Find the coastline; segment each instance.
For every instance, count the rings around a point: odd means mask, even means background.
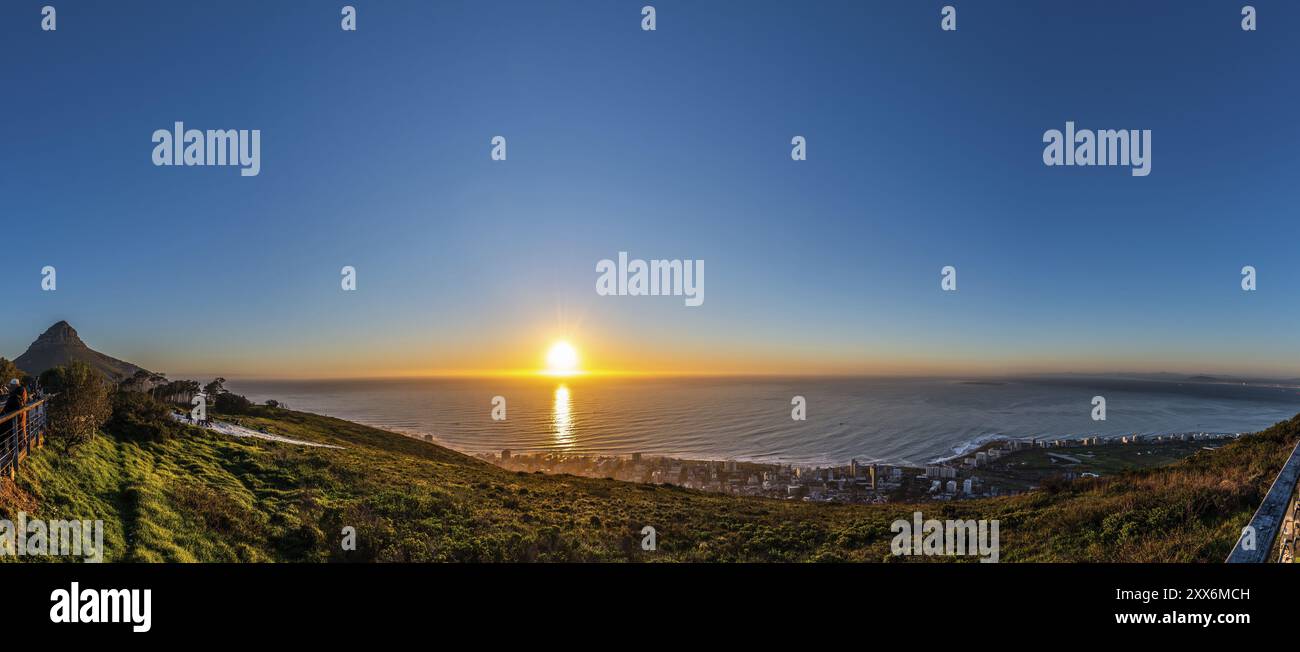
[[[466,453],[507,470],[612,479],[645,484],[675,486],[715,493],[831,503],[879,503],[942,501],[989,498],[1035,491],[1047,483],[1067,482],[1174,463],[1204,449],[1212,450],[1240,437],[1242,433],[1179,433],[1153,436],[1095,437],[1020,440],[997,436],[982,437],[981,442],[951,456],[922,465],[851,461],[841,465],[807,466],[755,461],[693,459],[663,455],[567,454],[551,451]],[[435,443],[433,437],[418,440]]]
[[[956,383],[945,379],[901,381],[853,378],[822,380],[811,386],[799,379],[734,382],[727,380],[605,380],[595,383],[527,379],[505,380],[418,379],[377,382],[280,381],[230,386],[256,402],[274,398],[294,408],[332,416],[434,442],[468,454],[519,452],[598,456],[660,455],[690,460],[823,467],[859,462],[917,467],[950,461],[997,439],[1121,438],[1134,435],[1154,437],[1185,433],[1231,433],[1259,431],[1300,411],[1300,403],[1225,396],[1135,393],[1125,386],[1107,394],[1119,418],[1100,422],[1088,420],[1087,398],[1100,388],[1019,383],[989,384]],[[790,420],[790,395],[807,395],[810,407],[808,421]],[[508,419],[491,418],[493,396],[508,399]]]
[[[998,433],[985,434],[960,443],[952,448],[948,454],[931,458],[924,462],[905,459],[894,459],[864,455],[844,460],[828,460],[818,463],[811,463],[740,455],[731,457],[694,457],[679,453],[643,453],[647,457],[664,458],[699,463],[713,463],[724,464],[728,462],[768,466],[786,466],[794,468],[843,467],[855,461],[860,463],[909,468],[922,468],[928,465],[947,464],[976,453],[992,444],[1007,442],[1052,441],[1075,441],[1081,439],[1096,439],[1102,442],[1116,442],[1128,437],[1135,437],[1143,441],[1159,440],[1170,437],[1190,436],[1219,439],[1240,437],[1250,431],[1241,430],[1233,432],[1189,431],[1176,431],[1119,435],[1088,434],[1048,435],[1033,438],[1013,437]],[[497,454],[492,451],[465,449],[432,434],[413,429],[401,428],[341,416],[310,412],[315,415],[341,419],[369,427],[385,430],[421,441],[432,443],[475,457]],[[626,458],[636,454],[619,452],[571,453],[544,448],[524,449],[508,449],[515,454],[602,458]]]

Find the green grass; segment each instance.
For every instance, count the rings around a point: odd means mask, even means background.
[[[154,562],[369,561],[889,561],[890,523],[920,510],[927,518],[1000,518],[1002,561],[1222,561],[1300,436],[1300,417],[1174,464],[1059,486],[1014,497],[945,503],[869,505],[831,505],[747,498],[589,478],[511,472],[433,444],[331,418],[281,410],[260,410],[258,417],[239,417],[244,424],[297,439],[342,445],[341,451],[233,438],[208,433],[162,442],[136,443],[102,435],[67,458],[48,446],[24,462],[17,482],[0,481],[0,515],[12,519],[20,509],[37,518],[104,519],[106,560]],[[641,527],[656,527],[658,550],[641,551]],[[357,550],[344,551],[340,545],[344,525],[357,529]]]
[[[1225,441],[1216,440],[1208,443],[1204,441],[1147,443],[1143,444],[1106,444],[1094,446],[1075,446],[1060,448],[1039,448],[1025,449],[1009,453],[977,472],[986,484],[1023,491],[1042,484],[1067,472],[1072,472],[1078,477],[1085,473],[1109,476],[1133,470],[1166,466],[1187,458],[1207,446],[1218,447]],[[1078,465],[1052,456],[1053,454],[1066,456],[1079,460]]]

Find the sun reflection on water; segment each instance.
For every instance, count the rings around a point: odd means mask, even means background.
[[[556,445],[562,448],[571,448],[573,444],[573,422],[570,401],[570,392],[566,385],[562,384],[555,389],[553,415],[554,437]]]

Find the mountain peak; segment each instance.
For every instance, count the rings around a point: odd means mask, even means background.
[[[32,346],[41,345],[49,345],[58,344],[86,346],[79,337],[77,331],[66,321],[61,320],[51,326],[42,334],[38,337]]]
[[[68,364],[74,361],[85,362],[112,380],[121,380],[131,376],[140,367],[93,350],[81,340],[77,332],[68,322],[61,320],[51,326],[35,340],[23,354],[13,361],[23,371],[35,376],[51,368]]]

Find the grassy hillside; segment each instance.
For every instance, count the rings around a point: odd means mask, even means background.
[[[243,423],[297,439],[336,444],[344,449],[314,448],[207,434],[155,443],[134,443],[103,435],[66,458],[47,447],[25,462],[17,482],[0,481],[0,515],[10,517],[20,510],[41,518],[104,518],[106,558],[117,561],[889,561],[890,523],[919,509],[928,518],[1001,518],[1001,561],[1222,561],[1300,436],[1300,416],[1212,452],[1204,451],[1176,464],[1011,497],[941,504],[852,506],[815,504],[737,497],[606,480],[510,472],[438,446],[340,420],[298,412],[263,410]],[[649,524],[658,530],[658,551],[642,551],[640,529]],[[344,552],[338,543],[344,525],[357,528],[357,550]]]

